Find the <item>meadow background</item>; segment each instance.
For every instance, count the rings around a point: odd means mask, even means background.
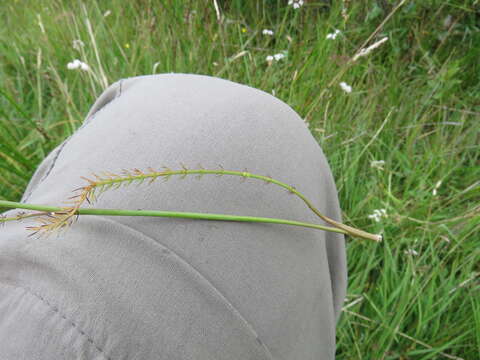
[[[349,282],[347,299],[337,331],[337,359],[480,359],[480,4],[478,0],[399,0],[306,1],[296,9],[286,1],[195,0],[185,1],[134,0],[129,1],[11,0],[0,2],[0,199],[18,201],[41,159],[79,127],[93,102],[108,85],[122,78],[155,73],[182,72],[213,75],[256,87],[279,97],[300,114],[326,154],[335,177],[345,223],[373,233],[384,233],[385,241],[381,244],[347,237]],[[357,51],[385,37],[389,39],[366,56],[351,61]],[[68,69],[76,58],[89,67]],[[342,81],[351,86],[351,93],[339,86]],[[263,34],[263,29],[273,30],[273,35]],[[338,29],[335,39],[328,37]]]

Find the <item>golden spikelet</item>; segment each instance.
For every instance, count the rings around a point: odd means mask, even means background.
[[[31,236],[38,234],[39,236],[46,235],[56,230],[66,229],[79,219],[77,211],[84,202],[85,200],[90,203],[90,199],[94,200],[95,198],[94,191],[96,183],[90,179],[86,178],[82,176],[82,178],[88,181],[90,185],[78,188],[72,191],[81,191],[80,193],[67,199],[75,199],[72,201],[65,201],[65,203],[71,203],[74,205],[67,207],[62,207],[63,211],[47,212],[35,218],[42,224],[37,226],[31,226],[25,227],[29,230],[33,230],[34,232],[27,236]]]

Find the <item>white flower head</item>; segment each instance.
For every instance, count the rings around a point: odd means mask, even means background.
[[[408,249],[403,252],[407,255],[409,255],[418,256],[418,252],[416,250],[412,249]]]
[[[76,40],[73,40],[72,45],[74,49],[80,51],[85,45],[82,40],[78,39],[74,39]]]
[[[304,5],[304,0],[289,0],[288,5],[290,5],[295,9],[297,9]]]
[[[103,15],[103,17],[107,17],[111,14],[111,10],[107,10]]]
[[[262,32],[263,35],[273,36],[274,34],[274,32],[272,30],[268,29],[264,29]]]
[[[82,62],[80,65],[80,69],[84,71],[89,71],[90,69],[89,65],[85,63]]]
[[[383,166],[385,165],[385,161],[383,160],[373,160],[375,161],[371,161],[370,165],[373,169],[374,168],[381,170],[384,170]]]
[[[341,31],[337,29],[332,33],[327,34],[326,39],[330,39],[332,40],[336,39],[336,38],[341,32]]]
[[[368,218],[373,219],[377,222],[381,222],[380,221],[382,217],[386,218],[388,217],[386,211],[386,209],[375,209],[371,215],[368,215]]]
[[[266,57],[266,61],[269,63],[271,63],[274,61],[272,60],[278,61],[286,57],[287,56],[285,51],[282,53],[278,53],[273,55],[269,55]]]
[[[74,61],[70,62],[67,64],[67,68],[70,70],[78,69],[79,68],[81,63],[80,60],[76,59]]]
[[[346,83],[344,82],[340,82],[340,84],[339,84],[343,91],[345,91],[347,93],[351,93],[352,91],[352,87]]]
[[[77,59],[76,59],[71,62],[68,63],[66,67],[70,70],[82,69],[80,70],[86,71],[90,70],[90,67],[85,63]]]

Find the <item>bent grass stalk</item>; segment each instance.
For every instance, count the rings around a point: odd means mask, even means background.
[[[81,192],[77,195],[67,198],[75,200],[65,202],[73,205],[68,207],[57,207],[37,205],[6,201],[0,201],[0,206],[11,208],[20,208],[41,211],[37,213],[31,214],[19,213],[16,217],[6,218],[0,218],[0,222],[15,220],[20,220],[27,217],[37,217],[41,225],[27,227],[28,230],[35,230],[30,236],[37,234],[41,235],[69,227],[77,219],[80,214],[87,215],[147,216],[173,217],[233,221],[276,223],[314,228],[334,232],[346,234],[353,236],[382,242],[382,236],[366,232],[346,225],[329,218],[318,211],[304,195],[297,191],[294,187],[274,179],[269,176],[264,176],[251,173],[247,171],[234,171],[226,170],[220,165],[221,170],[214,170],[204,169],[200,164],[198,169],[189,170],[185,165],[181,164],[183,170],[173,170],[164,166],[165,171],[157,171],[150,167],[148,168],[149,174],[136,168],[130,171],[122,168],[122,175],[107,172],[103,172],[104,178],[93,173],[94,180],[81,176],[89,184],[73,190]],[[297,195],[320,218],[335,227],[329,227],[321,225],[281,219],[218,214],[143,210],[90,209],[81,209],[80,207],[86,200],[89,204],[97,199],[100,194],[113,187],[117,189],[123,184],[128,185],[137,180],[141,185],[145,179],[150,179],[149,185],[159,177],[164,177],[164,182],[169,180],[172,175],[182,175],[181,179],[194,174],[199,174],[196,178],[200,179],[203,175],[208,174],[241,176],[244,180],[248,178],[263,180],[266,184],[273,183],[286,189],[289,193]]]

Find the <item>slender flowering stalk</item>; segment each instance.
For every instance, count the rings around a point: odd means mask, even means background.
[[[383,236],[368,233],[340,223],[321,214],[305,197],[293,187],[270,177],[253,174],[246,171],[232,171],[226,170],[220,165],[221,170],[211,170],[205,169],[200,165],[200,169],[188,170],[182,163],[182,170],[173,170],[164,166],[165,171],[160,172],[148,167],[148,174],[136,168],[130,171],[122,169],[123,176],[108,172],[104,172],[104,178],[92,173],[95,180],[83,177],[89,184],[72,191],[80,191],[80,193],[68,199],[74,199],[66,203],[72,203],[71,207],[53,207],[34,205],[4,201],[0,201],[0,206],[15,208],[31,209],[44,211],[38,218],[43,225],[26,227],[30,230],[36,230],[30,235],[66,228],[77,219],[79,214],[97,214],[110,215],[133,216],[163,216],[197,218],[238,221],[272,222],[311,227],[360,237],[377,241],[381,241]],[[84,202],[95,201],[101,193],[113,187],[117,189],[123,184],[129,185],[134,181],[139,181],[141,185],[145,179],[149,179],[149,185],[159,177],[164,177],[165,182],[173,175],[182,175],[181,179],[193,174],[198,174],[198,180],[205,174],[215,174],[219,176],[228,175],[241,176],[244,180],[248,178],[263,180],[267,184],[272,183],[287,189],[289,193],[294,194],[301,198],[316,215],[326,222],[334,226],[336,228],[321,227],[320,225],[304,223],[280,219],[248,217],[214,214],[187,213],[156,211],[100,209],[79,209]],[[2,221],[17,219],[17,218],[0,219]]]
[[[283,219],[232,215],[205,213],[183,212],[148,210],[131,210],[101,209],[96,208],[94,209],[77,209],[77,215],[98,215],[121,216],[147,216],[168,217],[213,220],[248,222],[273,223],[307,227],[321,230],[334,232],[338,233],[347,234],[347,232],[341,229],[329,227],[321,225]],[[52,219],[59,214],[63,214],[65,208],[60,207],[37,205],[14,202],[0,200],[0,206],[15,208],[19,208],[35,210],[43,210],[37,213],[31,214],[23,213],[11,218],[0,215],[0,221],[4,223],[7,221],[18,220],[29,217],[47,216]],[[39,235],[49,234],[47,231],[43,230]],[[60,228],[66,228],[68,223],[64,223]],[[39,231],[39,230],[29,235],[30,237]],[[35,227],[27,227],[27,229],[32,229]]]
[[[380,46],[389,39],[387,38],[389,37],[385,37],[366,48],[362,48],[357,54],[356,53],[352,59],[353,63],[354,62],[359,58],[365,56],[366,56],[372,51]]]

